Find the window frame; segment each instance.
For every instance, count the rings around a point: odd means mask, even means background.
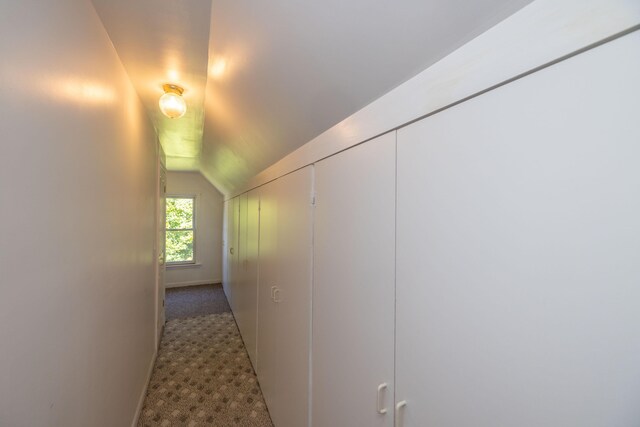
[[[196,198],[197,198],[195,194],[167,194],[165,197],[165,206],[167,199],[192,199],[192,228],[188,229],[187,228],[179,229],[168,229],[167,224],[166,207],[165,211],[164,225],[165,229],[165,246],[166,248],[167,233],[171,231],[193,231],[193,253],[192,260],[184,261],[166,261],[167,267],[185,265],[195,265],[196,263],[196,218],[197,218],[196,211]]]

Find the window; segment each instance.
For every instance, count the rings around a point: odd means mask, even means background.
[[[195,197],[177,197],[166,197],[166,259],[167,263],[195,263]]]

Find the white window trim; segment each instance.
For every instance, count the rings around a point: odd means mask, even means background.
[[[198,268],[202,267],[202,263],[181,262],[175,262],[168,264],[167,263],[166,267],[168,270],[179,269],[183,269]]]
[[[167,268],[183,266],[181,267],[201,266],[197,262],[197,254],[196,245],[197,241],[196,236],[196,232],[197,224],[196,219],[197,205],[196,201],[197,197],[195,194],[167,194],[166,199],[176,198],[177,199],[193,199],[192,225],[192,229],[166,229],[166,216],[165,219],[165,236],[168,231],[193,231],[193,259],[189,261],[178,261],[166,262]]]

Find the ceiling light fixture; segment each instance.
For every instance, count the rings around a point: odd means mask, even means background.
[[[159,98],[159,107],[163,114],[169,118],[173,119],[182,117],[186,112],[186,103],[182,95],[184,91],[182,87],[172,84],[164,84],[162,89],[166,92]]]

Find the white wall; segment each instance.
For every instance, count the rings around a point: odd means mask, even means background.
[[[156,183],[156,136],[108,37],[89,0],[32,1],[0,2],[0,82],[0,162],[0,426],[125,426],[131,424],[154,356],[154,218]]]
[[[640,2],[632,0],[536,0],[417,75],[371,103],[289,154],[254,177],[228,196],[237,195],[305,166],[392,130],[400,128],[412,121],[433,113],[531,71],[640,24]]]
[[[166,283],[168,287],[183,286],[201,284],[222,283],[222,240],[224,201],[223,195],[199,173],[185,172],[168,172],[167,179],[167,195],[196,195],[196,231],[195,236],[196,244],[196,264],[187,266],[168,266],[166,273]]]

